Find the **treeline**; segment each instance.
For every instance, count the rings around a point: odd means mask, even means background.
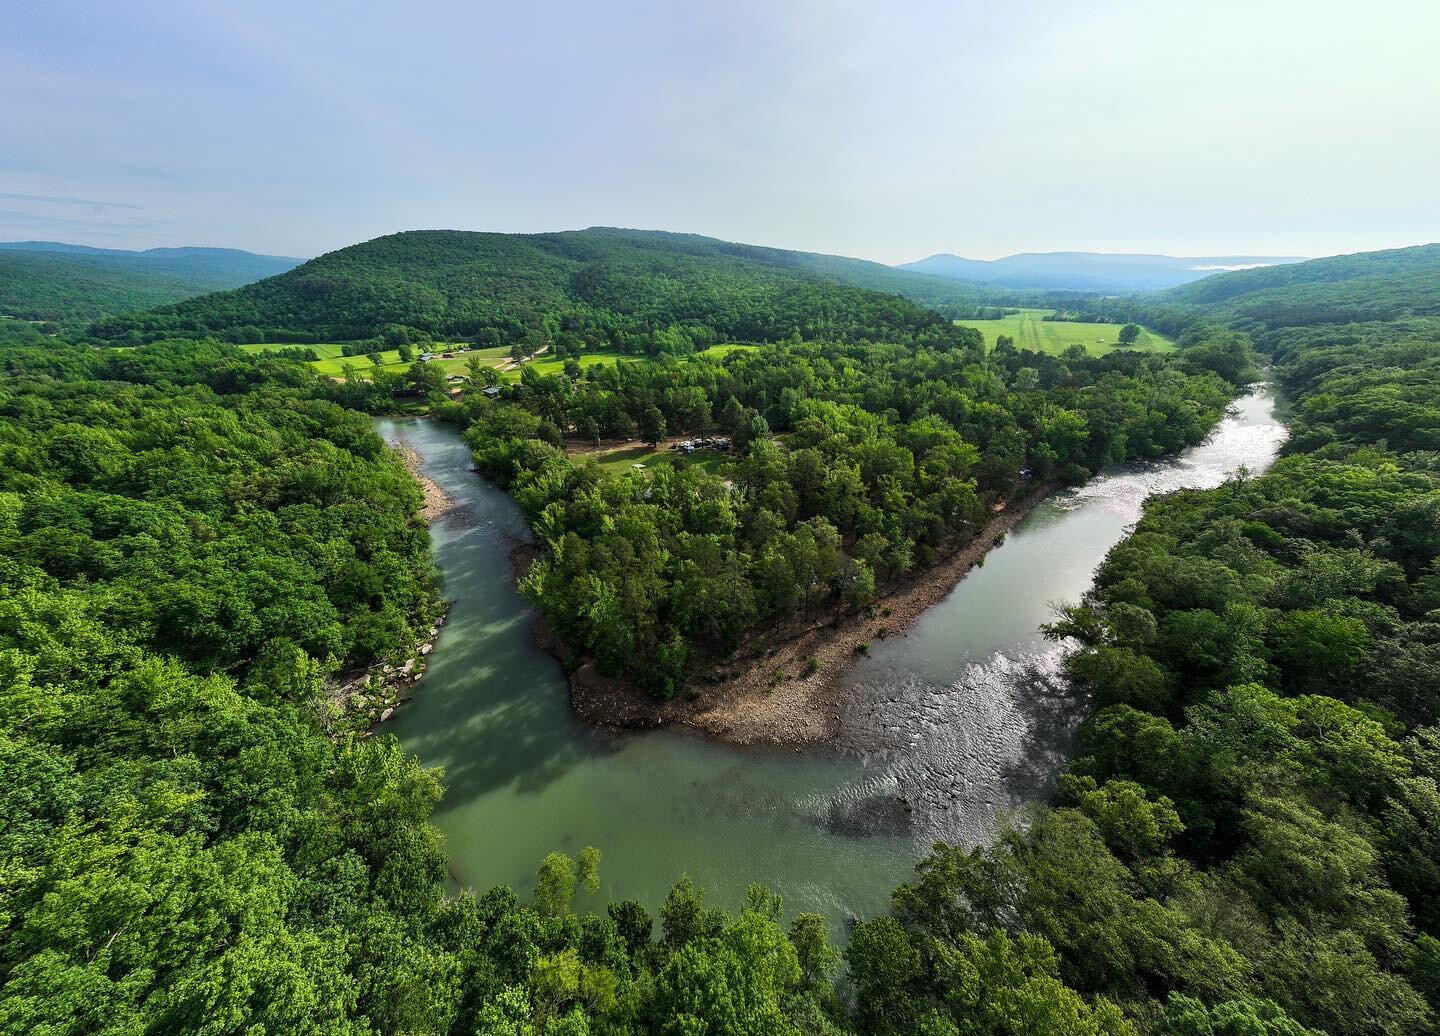
[[[0,346],[31,344],[37,344],[45,340],[48,335],[59,330],[59,326],[51,323],[33,323],[29,321],[5,317],[0,317]]]
[[[160,309],[98,321],[90,330],[100,340],[121,344],[176,337],[303,343],[378,338],[388,327],[485,346],[510,345],[532,339],[586,349],[616,349],[643,354],[678,353],[724,341],[765,342],[796,336],[804,339],[944,342],[953,339],[949,320],[895,294],[859,284],[891,288],[897,280],[958,291],[936,280],[857,261],[733,245],[694,236],[601,230],[546,235],[512,235],[433,231],[395,234],[327,254],[279,277]]]
[[[1009,496],[1028,477],[1079,482],[1106,464],[1169,453],[1203,438],[1249,370],[1247,345],[1232,336],[1196,346],[1181,364],[1140,356],[1063,359],[1002,348],[986,362],[978,333],[965,329],[964,349],[884,345],[788,344],[729,354],[723,361],[700,357],[650,364],[620,363],[541,378],[530,370],[496,402],[476,393],[456,407],[480,470],[514,493],[546,551],[521,586],[565,640],[595,659],[602,674],[631,677],[661,696],[672,696],[697,664],[724,663],[753,629],[865,608],[886,585],[933,564],[983,527],[992,504]],[[715,430],[730,439],[735,459],[722,478],[697,465],[616,476],[573,464],[564,453],[564,439],[638,435],[652,443],[669,434],[701,435]]]
[[[1020,309],[1010,306],[986,305],[981,305],[968,308],[965,312],[955,313],[954,318],[959,319],[996,320],[1002,319],[1006,316],[1019,313]]]

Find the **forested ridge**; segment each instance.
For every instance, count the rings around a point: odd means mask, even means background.
[[[1397,321],[1440,316],[1440,243],[1340,256],[1220,274],[1164,292],[1120,298],[1094,298],[1064,305],[1067,318],[1086,320],[1136,321],[1173,335],[1201,320],[1245,331],[1263,346],[1269,333],[1285,328]]]
[[[143,252],[83,248],[54,242],[0,243],[0,315],[32,320],[80,324],[104,316],[153,307],[210,292],[227,289],[282,272],[296,265],[299,261],[229,249],[186,248],[154,249]]]
[[[1425,317],[1351,324],[1293,308],[1284,326],[1251,325],[1294,409],[1288,453],[1270,473],[1151,502],[1135,534],[1110,553],[1088,599],[1056,620],[1055,634],[1079,640],[1069,667],[1096,699],[1056,804],[1037,806],[987,847],[936,846],[884,916],[859,922],[841,958],[817,916],[790,917],[759,887],[736,916],[712,908],[684,881],[653,920],[640,904],[595,902],[596,852],[541,860],[537,893],[446,894],[443,844],[428,819],[444,780],[404,757],[393,738],[328,737],[315,696],[326,668],[405,648],[436,606],[416,489],[352,405],[378,404],[371,388],[326,384],[298,361],[185,340],[120,352],[47,343],[0,348],[0,816],[0,1033],[864,1033],[1238,1036],[1433,1033],[1440,1001],[1440,741],[1434,693],[1440,666],[1440,333]],[[472,424],[471,442],[571,562],[586,542],[590,577],[629,569],[594,555],[654,540],[696,551],[666,579],[709,573],[711,545],[781,544],[830,524],[848,556],[873,531],[878,571],[925,546],[950,517],[1005,493],[1027,463],[1058,475],[1188,442],[1247,370],[1247,338],[1197,323],[1178,358],[980,353],[964,334],[890,344],[791,342],[716,361],[697,356],[523,380],[501,404],[475,394],[435,408]],[[636,478],[557,466],[557,439],[658,419],[725,426],[759,459],[738,486],[742,510],[696,469],[654,473],[675,525],[656,524]],[[617,542],[593,514],[614,504]]]
[[[635,352],[681,351],[722,341],[774,341],[797,334],[806,339],[898,341],[945,335],[948,321],[899,295],[910,295],[928,306],[971,308],[983,298],[977,289],[864,261],[728,243],[695,235],[596,228],[582,231],[528,235],[448,231],[413,231],[386,236],[329,253],[275,279],[152,311],[99,321],[92,330],[101,339],[121,343],[176,336],[218,336],[231,341],[325,341],[373,338],[396,326],[431,336],[466,338],[482,345],[507,345],[531,336],[562,340],[584,348],[620,348]]]

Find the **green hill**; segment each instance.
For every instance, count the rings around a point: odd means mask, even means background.
[[[1262,332],[1289,326],[1389,321],[1406,317],[1440,315],[1440,243],[1413,247],[1330,257],[1302,263],[1225,273],[1168,291],[1155,300],[1162,306],[1179,306],[1251,330]]]
[[[0,242],[0,314],[30,320],[66,321],[94,319],[131,310],[149,308],[210,292],[232,288],[294,268],[300,259],[261,255],[234,249],[192,248],[159,248],[140,252],[93,248],[54,242]]]
[[[370,338],[397,324],[435,336],[473,338],[487,344],[508,344],[535,332],[572,333],[591,345],[633,345],[636,338],[670,337],[688,341],[773,340],[789,336],[906,339],[922,333],[942,334],[949,324],[939,315],[896,295],[902,292],[930,306],[974,304],[982,299],[978,289],[858,260],[730,243],[694,235],[593,228],[582,231],[528,235],[449,231],[413,231],[386,236],[326,254],[280,276],[242,288],[96,324],[95,335],[113,341],[144,341],[166,336],[215,334],[237,341],[314,341]]]

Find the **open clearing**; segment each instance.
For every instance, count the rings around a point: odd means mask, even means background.
[[[310,363],[320,373],[332,377],[342,377],[345,365],[351,366],[359,377],[366,378],[376,367],[365,355],[343,356],[340,344],[279,343],[241,344],[240,349],[253,353],[295,348],[312,350],[321,358]],[[510,363],[509,347],[493,347],[457,353],[452,358],[438,358],[429,362],[444,374],[466,373],[471,358],[479,358],[487,367],[502,368]],[[389,372],[404,372],[414,363],[401,361],[397,349],[379,350],[380,368]],[[542,355],[525,363],[544,375],[562,373],[565,361],[548,355]],[[581,355],[579,363],[585,368],[619,359],[637,359],[627,354],[610,351],[599,351]],[[461,346],[435,343],[424,349],[439,354]],[[520,377],[518,368],[501,372],[502,381],[516,381]],[[423,350],[416,345],[416,354]]]
[[[255,343],[239,345],[244,352],[259,353],[294,348],[312,350],[319,358],[310,365],[324,375],[340,379],[346,365],[352,366],[358,376],[365,378],[376,368],[365,354],[344,357],[340,343]],[[469,360],[474,356],[490,367],[501,368],[510,364],[510,348],[502,347],[472,349],[449,358],[438,358],[429,362],[446,375],[467,372]],[[578,358],[582,369],[621,360],[642,361],[645,357],[609,350],[585,352]],[[543,354],[525,363],[544,376],[563,373],[564,360],[548,354]],[[414,361],[402,362],[396,349],[379,350],[380,368],[389,372],[404,372]],[[732,352],[757,349],[755,345],[730,343],[711,346],[698,354],[708,357],[722,358]],[[462,347],[463,343],[432,343],[423,350],[439,353]],[[520,378],[519,368],[501,371],[502,381],[516,381]],[[422,350],[420,346],[414,346],[417,356]]]
[[[1090,355],[1102,355],[1117,348],[1118,336],[1123,324],[1050,321],[1042,319],[1054,311],[1042,309],[1024,309],[997,320],[957,320],[955,324],[976,328],[984,334],[987,350],[994,349],[998,336],[1009,335],[1019,349],[1058,355],[1071,345],[1082,344]],[[1175,343],[1163,334],[1142,328],[1138,342],[1129,349],[1141,352],[1169,352],[1175,349]]]
[[[751,351],[759,348],[759,346],[751,344],[728,343],[714,345],[699,351],[698,355],[710,358],[720,359],[731,353],[739,351]]]
[[[692,436],[669,436],[653,447],[637,440],[621,443],[611,443],[596,447],[579,443],[567,443],[566,450],[569,461],[577,466],[593,461],[608,472],[619,474],[640,470],[636,465],[643,465],[645,470],[680,462],[690,467],[702,469],[714,475],[721,475],[732,467],[733,461],[731,454],[703,449],[687,456],[670,448],[674,445]]]
[[[342,377],[344,366],[351,365],[362,378],[375,368],[365,354],[344,357],[341,345],[332,343],[264,343],[240,345],[241,350],[256,353],[293,348],[312,350],[321,358],[310,363],[320,373],[333,377]],[[444,374],[465,373],[470,357],[479,357],[487,366],[498,367],[509,362],[509,349],[504,347],[473,349],[448,359],[431,360]],[[412,363],[400,361],[398,349],[378,350],[381,361],[380,368],[392,372],[404,372]],[[439,353],[460,347],[460,344],[433,343],[423,349],[414,346],[417,355],[422,351],[433,351]]]

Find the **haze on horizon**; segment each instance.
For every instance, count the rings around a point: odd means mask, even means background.
[[[1440,240],[1437,192],[1440,8],[1428,0],[1155,3],[809,3],[785,0],[694,3],[373,4],[171,3],[143,0],[120,7],[59,0],[10,8],[0,46],[0,239],[51,239],[113,247],[200,244],[306,257],[389,232],[420,227],[539,232],[600,224],[694,232],[735,240],[900,262],[947,251],[982,259],[1023,251],[1084,250],[1192,255],[1323,255]]]

